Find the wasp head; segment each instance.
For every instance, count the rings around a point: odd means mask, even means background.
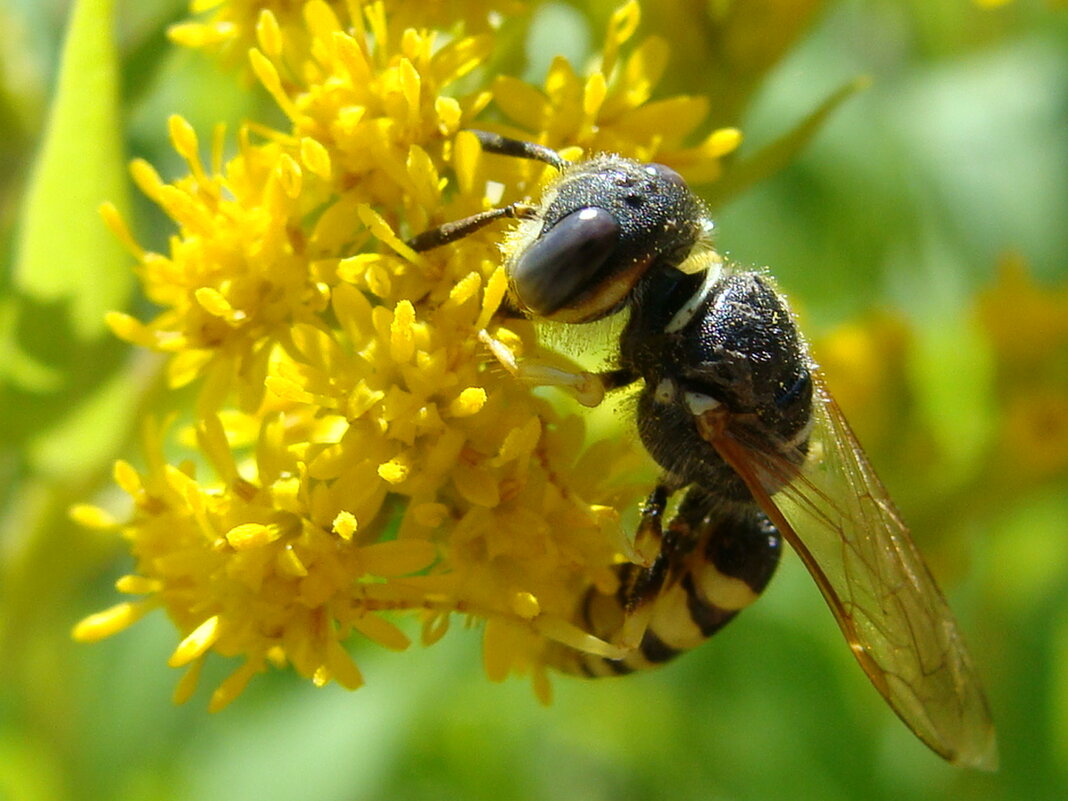
[[[663,165],[642,163],[613,155],[602,155],[567,167],[546,193],[535,216],[522,222],[513,238],[506,266],[513,296],[523,310],[533,316],[570,323],[586,322],[607,316],[624,306],[636,282],[654,265],[678,265],[703,235],[708,223],[700,202],[677,172]]]

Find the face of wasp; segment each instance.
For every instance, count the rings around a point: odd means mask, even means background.
[[[663,165],[642,163],[612,155],[601,155],[566,168],[541,201],[535,216],[520,223],[506,266],[514,299],[523,310],[535,317],[573,323],[595,320],[620,309],[640,278],[654,265],[674,265],[682,261],[705,231],[700,203],[677,172]]]
[[[566,322],[584,322],[603,317],[628,304],[632,315],[620,345],[620,367],[645,380],[645,395],[639,403],[639,429],[654,458],[684,485],[719,474],[722,463],[706,442],[692,442],[697,435],[692,416],[721,403],[735,426],[747,426],[752,440],[771,452],[802,446],[809,420],[812,386],[803,344],[784,301],[761,274],[748,272],[732,273],[719,262],[692,274],[680,268],[693,252],[704,250],[700,239],[713,227],[700,203],[678,173],[662,165],[644,164],[616,156],[602,155],[567,167],[542,200],[536,216],[521,223],[506,265],[514,298],[532,316]]]

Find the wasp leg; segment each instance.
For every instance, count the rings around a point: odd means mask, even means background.
[[[569,361],[565,366],[528,358],[519,360],[509,346],[492,336],[487,330],[483,329],[478,334],[478,339],[487,346],[501,365],[514,377],[533,386],[553,386],[561,388],[573,395],[580,404],[589,407],[598,406],[603,400],[605,392],[629,385],[639,378],[638,374],[628,369],[618,369],[595,373],[583,370]],[[564,358],[559,357],[562,364]]]
[[[688,556],[697,544],[697,530],[704,516],[687,510],[688,494],[665,532],[661,521],[671,490],[661,482],[653,491],[642,508],[642,516],[635,538],[635,549],[642,558],[649,559],[646,564],[623,565],[620,569],[621,585],[616,595],[625,615],[618,637],[619,645],[631,650],[636,648],[643,654],[648,647],[656,648],[656,634],[651,628],[654,617],[683,570]]]
[[[665,484],[659,483],[644,503],[641,511],[642,515],[634,540],[634,549],[640,564],[645,567],[651,567],[661,552],[663,539],[662,518],[670,492]]]
[[[580,404],[593,408],[601,403],[606,391],[632,383],[638,377],[628,370],[615,370],[599,373],[586,371],[558,356],[560,364],[528,358],[520,360],[508,345],[493,337],[487,330],[483,329],[478,334],[478,339],[487,346],[501,365],[512,375],[523,382],[536,386],[553,386],[562,388],[574,396]]]
[[[573,671],[593,677],[628,673],[646,666],[651,659],[643,653],[647,647],[659,651],[658,640],[650,628],[662,599],[679,577],[679,572],[697,542],[691,525],[679,515],[672,520],[665,532],[662,528],[662,516],[671,490],[666,486],[658,485],[643,506],[638,536],[659,545],[658,553],[648,566],[627,562],[617,567],[620,583],[616,593],[608,595],[591,588],[584,599],[579,616],[579,624],[598,637],[612,642],[623,648],[627,655],[621,659],[612,659],[580,653]]]

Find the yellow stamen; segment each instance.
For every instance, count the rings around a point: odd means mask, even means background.
[[[370,639],[391,650],[402,651],[408,648],[411,640],[399,629],[393,624],[374,614],[367,614],[352,620],[352,627]]]
[[[191,698],[197,687],[204,663],[203,658],[192,662],[188,666],[176,685],[172,698],[173,703],[177,705],[184,704]]]
[[[359,689],[364,683],[364,679],[356,664],[348,653],[337,641],[332,639],[327,646],[327,664],[329,671],[336,680],[344,687],[351,690]]]
[[[432,543],[424,540],[406,539],[378,543],[360,548],[360,557],[364,567],[368,573],[385,577],[407,575],[427,568],[437,557],[437,547]]]
[[[97,506],[88,504],[75,504],[67,511],[71,520],[84,527],[103,530],[115,528],[118,523],[109,512]]]
[[[520,617],[526,620],[532,620],[540,614],[541,608],[536,596],[528,592],[519,592],[514,595],[512,601],[512,611]]]
[[[160,580],[137,575],[127,575],[118,579],[115,584],[116,589],[120,592],[126,594],[134,594],[145,595],[157,592],[163,589],[165,585]]]
[[[270,9],[262,9],[257,19],[256,26],[256,36],[260,49],[268,56],[273,59],[277,59],[282,53],[284,41],[277,18]]]
[[[332,172],[331,158],[329,152],[322,143],[310,137],[303,137],[300,143],[300,154],[302,163],[311,172],[324,180],[330,180]]]
[[[75,625],[72,635],[75,640],[82,642],[94,642],[119,632],[138,620],[155,606],[151,603],[143,601],[139,602],[124,602],[113,606],[106,610],[88,616]]]
[[[261,668],[258,663],[248,661],[228,676],[214,692],[209,703],[209,711],[214,713],[220,711],[232,702],[243,690],[255,673],[259,672]]]
[[[249,550],[266,545],[278,539],[280,535],[279,529],[275,526],[268,526],[256,523],[246,523],[235,526],[225,533],[225,537],[228,543],[236,550]]]
[[[144,259],[145,251],[136,241],[132,233],[121,216],[116,206],[110,202],[104,202],[99,206],[99,211],[106,225],[127,250],[139,261]]]
[[[206,653],[217,641],[221,633],[221,622],[219,616],[215,615],[207,619],[182,640],[169,659],[167,664],[172,667],[180,667],[189,663]]]

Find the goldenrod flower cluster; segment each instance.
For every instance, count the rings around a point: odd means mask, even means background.
[[[232,2],[208,3],[212,17],[177,28],[176,41],[238,53],[288,121],[281,129],[250,121],[237,132],[233,156],[225,133],[216,131],[209,149],[180,116],[170,120],[170,141],[188,165],[188,174],[169,182],[143,161],[133,163],[134,180],[177,226],[166,254],[144,251],[111,208],[104,215],[135,256],[145,292],[161,311],[146,323],[116,312],[108,321],[119,337],[165,355],[169,386],[195,389],[191,419],[146,422],[144,467],[119,462],[114,478],[134,503],[130,519],[118,525],[134,556],[136,569],[117,583],[119,591],[138,597],[82,621],[75,636],[92,640],[120,630],[152,609],[162,606],[181,634],[169,664],[188,668],[176,696],[186,700],[209,651],[240,662],[215,693],[210,706],[220,709],[266,666],[288,664],[319,685],[335,680],[352,689],[364,682],[347,649],[355,633],[391,649],[410,645],[395,612],[418,614],[425,645],[441,637],[455,612],[483,621],[487,675],[530,674],[541,697],[548,698],[547,664],[552,647],[604,648],[571,622],[580,597],[592,584],[611,592],[623,537],[619,510],[633,504],[646,487],[634,475],[635,445],[623,438],[587,443],[582,419],[563,411],[501,369],[477,336],[484,329],[522,356],[562,360],[541,350],[533,323],[497,314],[506,290],[499,245],[504,231],[495,226],[435,252],[416,253],[404,241],[416,233],[493,206],[536,195],[551,167],[482,153],[469,127],[487,128],[566,150],[568,157],[605,150],[669,163],[693,181],[709,180],[738,141],[737,131],[719,130],[687,149],[708,105],[701,97],[649,100],[669,56],[660,39],[634,42],[640,11],[634,1],[613,14],[596,65],[584,72],[558,57],[540,88],[491,72],[498,26],[506,26],[517,5],[465,2],[466,18],[456,21],[456,4],[392,2]],[[102,512],[81,506],[77,517],[105,526]],[[191,447],[186,459],[172,458],[175,442]]]

